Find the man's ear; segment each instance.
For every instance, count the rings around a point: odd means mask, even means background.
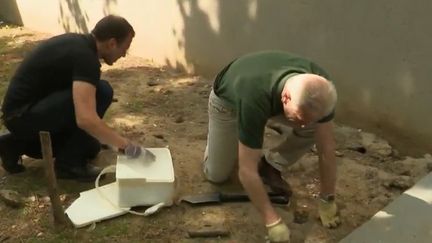
[[[284,89],[282,92],[281,96],[281,100],[283,104],[285,104],[291,100],[290,94],[289,94],[288,90]]]
[[[107,43],[109,48],[112,49],[116,47],[117,46],[117,42],[115,38],[111,38],[109,39],[108,39]]]

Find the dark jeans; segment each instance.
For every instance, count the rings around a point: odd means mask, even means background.
[[[72,90],[65,90],[49,95],[32,106],[20,116],[8,120],[4,123],[17,142],[17,149],[28,156],[36,158],[41,158],[41,147],[39,137],[39,131],[46,131],[50,132],[54,157],[56,158],[56,166],[66,167],[79,166],[85,165],[89,160],[95,158],[101,148],[99,141],[79,128],[76,123],[74,107],[72,95]],[[99,117],[102,118],[112,101],[113,95],[113,90],[109,83],[104,80],[100,80],[96,93],[96,106]]]

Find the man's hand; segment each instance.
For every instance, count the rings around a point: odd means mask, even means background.
[[[290,234],[290,232],[287,226],[283,223],[281,218],[279,218],[276,222],[266,225],[268,232],[268,240],[271,242],[289,242]]]
[[[320,199],[319,202],[319,214],[321,221],[324,227],[331,228],[337,227],[340,223],[340,219],[339,219],[337,206],[334,200],[326,201],[328,200]]]
[[[130,159],[136,158],[140,156],[142,152],[141,146],[132,143],[128,143],[126,147],[124,149],[124,154]]]

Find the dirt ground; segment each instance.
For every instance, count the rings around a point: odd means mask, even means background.
[[[201,207],[194,207],[183,204],[175,205],[149,217],[126,215],[99,223],[94,227],[57,229],[53,227],[48,196],[41,161],[25,158],[27,171],[17,175],[9,175],[0,169],[0,189],[15,190],[25,201],[25,206],[13,209],[0,201],[0,242],[212,242],[264,242],[265,230],[258,214],[250,203],[233,203]],[[212,81],[198,76],[192,76],[165,69],[140,58],[128,56],[110,67],[103,66],[103,78],[109,80],[115,91],[115,101],[105,119],[114,129],[147,147],[169,147],[172,154],[179,195],[208,192],[217,190],[237,191],[242,189],[236,179],[217,188],[204,180],[201,170],[201,162],[206,142],[207,124],[207,100]],[[366,221],[432,169],[432,157],[427,154],[421,158],[412,158],[401,155],[384,140],[370,133],[338,124],[336,130],[338,165],[337,199],[343,224],[335,229],[325,229],[318,223],[316,209],[316,198],[319,186],[316,156],[313,149],[287,171],[285,176],[292,186],[295,193],[292,205],[288,207],[277,207],[278,211],[292,231],[292,242],[337,242]],[[24,28],[2,25],[0,29],[0,97],[2,98],[10,77],[22,58],[40,40],[50,36],[46,34],[33,32]],[[58,183],[62,201],[65,208],[72,203],[81,191],[93,188],[93,183],[80,183],[61,179]],[[230,235],[224,238],[192,239],[187,237],[187,230],[209,224],[222,226],[230,230]],[[95,163],[102,165],[115,163],[115,153],[105,149]],[[268,144],[275,144],[284,137],[268,129],[265,136]],[[306,222],[296,223],[293,216],[296,209],[307,213]]]

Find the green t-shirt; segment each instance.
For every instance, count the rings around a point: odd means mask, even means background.
[[[328,75],[324,70],[314,63],[305,59],[288,53],[277,51],[265,51],[242,56],[234,61],[225,69],[218,76],[215,81],[214,90],[217,96],[226,101],[236,110],[238,119],[239,140],[245,145],[251,148],[262,148],[265,124],[269,118],[283,113],[283,108],[281,100],[281,93],[287,78],[300,73],[313,73],[324,77],[328,79]],[[318,122],[325,122],[333,119],[333,114],[331,114]]]

